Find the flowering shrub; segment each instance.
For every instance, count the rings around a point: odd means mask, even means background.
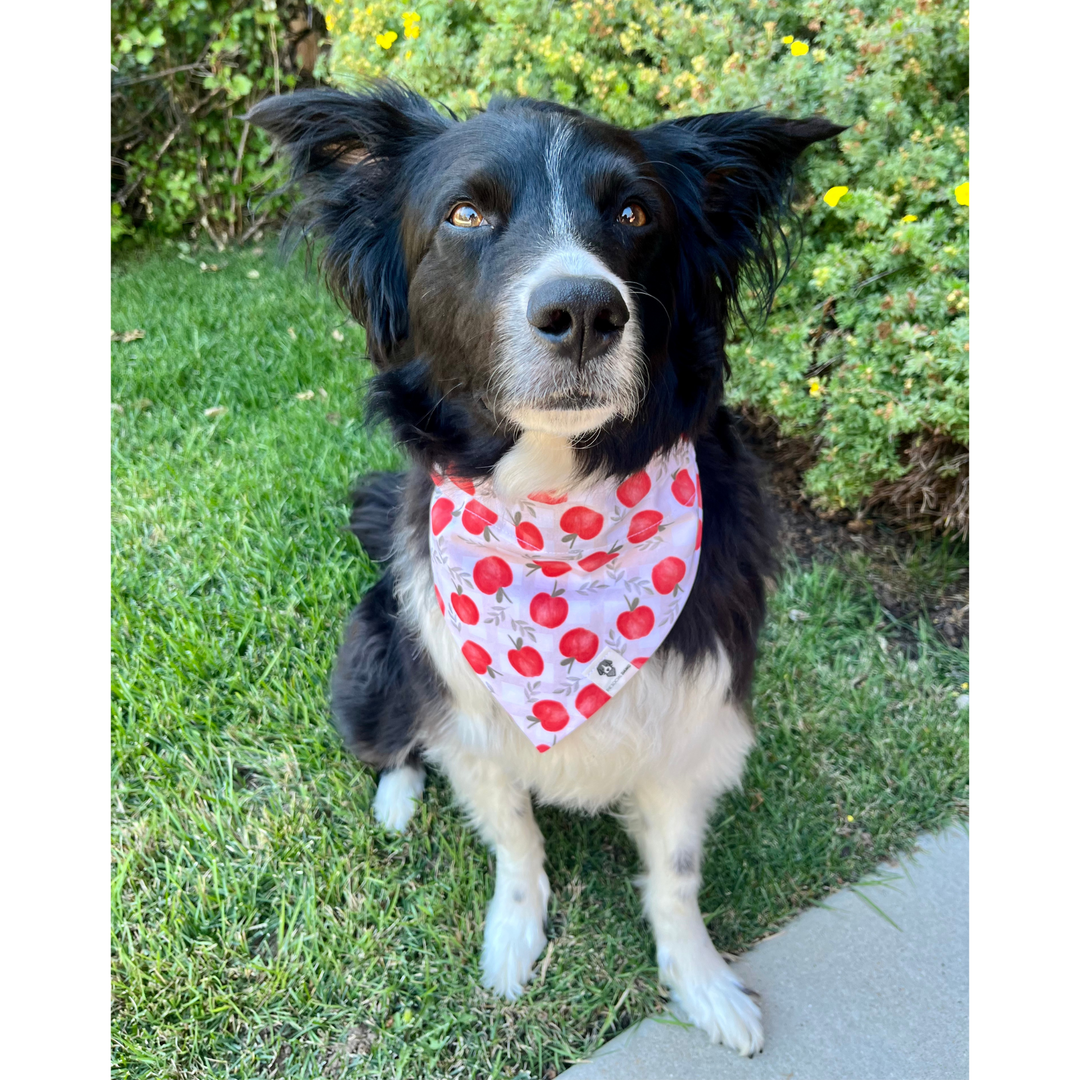
[[[967,532],[968,337],[968,14],[962,0],[863,0],[861,8],[837,0],[683,4],[627,0],[578,0],[569,4],[539,4],[532,0],[495,0],[401,3],[332,0],[323,7],[333,41],[330,76],[345,87],[371,76],[391,75],[458,110],[480,107],[493,92],[549,97],[626,126],[643,126],[666,116],[758,106],[795,117],[821,113],[850,127],[835,144],[810,149],[800,201],[802,252],[778,294],[764,334],[743,333],[733,343],[730,399],[776,418],[782,434],[807,438],[816,452],[805,488],[821,505],[851,508],[890,505],[916,522]]]

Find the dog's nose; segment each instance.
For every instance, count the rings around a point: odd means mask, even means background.
[[[616,342],[629,318],[628,309],[619,291],[612,282],[600,277],[564,276],[549,279],[536,287],[530,295],[526,312],[528,320],[539,336],[551,344],[559,355],[568,360],[585,364],[595,359]]]

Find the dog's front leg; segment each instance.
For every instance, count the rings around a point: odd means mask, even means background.
[[[544,928],[550,888],[544,868],[544,841],[533,816],[530,793],[511,779],[497,762],[459,751],[440,760],[458,796],[478,830],[497,856],[495,892],[487,911],[482,958],[483,985],[508,998],[517,998],[530,978],[533,963],[547,943]]]
[[[641,880],[644,909],[654,931],[661,980],[673,991],[674,1003],[692,1023],[704,1030],[715,1043],[721,1041],[746,1057],[763,1048],[762,1014],[712,944],[697,903],[703,835],[714,800],[712,792],[682,780],[669,780],[665,783],[657,780],[643,782],[626,801],[626,822],[638,846],[646,870]]]

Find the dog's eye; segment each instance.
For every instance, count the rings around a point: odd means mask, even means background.
[[[455,206],[451,212],[448,219],[450,223],[457,227],[466,228],[474,228],[486,223],[483,216],[473,205],[466,203],[462,203]]]
[[[648,223],[648,217],[644,209],[639,204],[631,202],[625,205],[618,216],[619,223],[625,225],[635,227],[639,227]]]

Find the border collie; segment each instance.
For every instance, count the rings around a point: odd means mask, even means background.
[[[327,282],[364,328],[376,373],[368,391],[372,414],[387,421],[411,463],[405,472],[365,477],[355,495],[352,530],[385,572],[352,615],[332,679],[332,714],[352,753],[381,771],[373,812],[386,829],[403,830],[422,795],[425,762],[441,769],[498,862],[481,957],[483,985],[510,999],[521,993],[544,946],[549,884],[532,799],[594,813],[606,808],[620,814],[641,852],[643,906],[655,935],[660,975],[682,1013],[716,1040],[750,1056],[764,1045],[760,1010],[711,943],[697,903],[703,838],[716,798],[736,785],[754,739],[747,701],[772,560],[772,529],[755,468],[722,401],[727,327],[747,289],[765,314],[790,253],[780,222],[790,211],[793,169],[801,150],[844,129],[823,118],[782,119],[758,110],[677,118],[632,133],[563,106],[529,99],[498,99],[463,121],[396,84],[377,83],[361,94],[320,89],[267,99],[249,115],[287,152],[306,197],[299,211],[306,229],[326,238],[320,261]],[[648,512],[634,510],[646,487]]]

